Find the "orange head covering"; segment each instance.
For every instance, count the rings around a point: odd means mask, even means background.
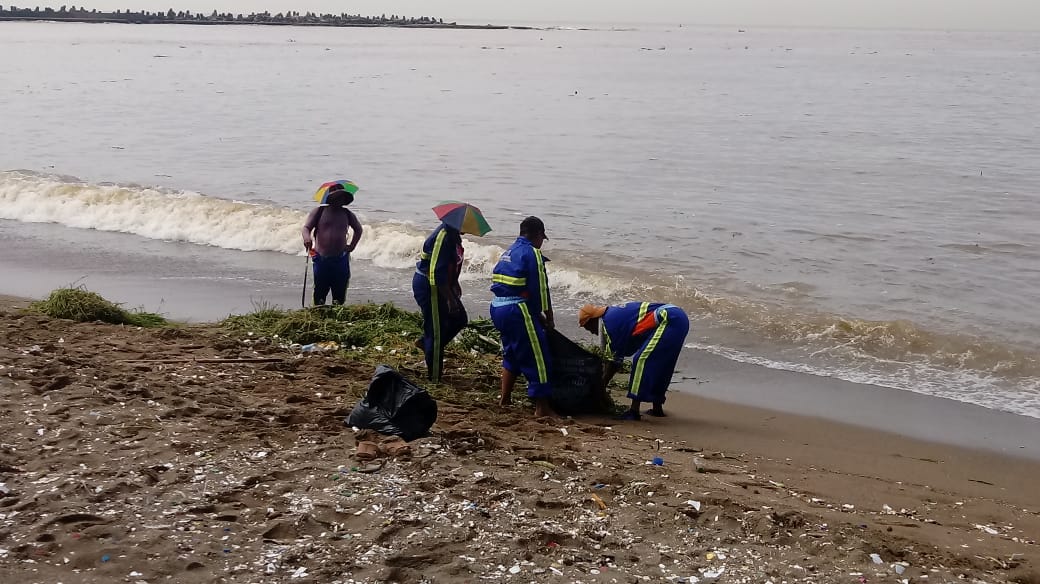
[[[602,306],[590,304],[586,304],[579,310],[578,317],[579,326],[585,327],[589,320],[602,317],[605,313],[607,306]]]

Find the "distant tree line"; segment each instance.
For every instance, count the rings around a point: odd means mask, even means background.
[[[171,9],[165,12],[130,11],[101,12],[95,9],[63,5],[57,10],[49,7],[21,8],[14,6],[0,6],[0,20],[68,20],[84,22],[96,21],[138,23],[229,24],[267,24],[335,26],[405,26],[428,27],[457,27],[456,23],[444,23],[442,19],[425,16],[417,17],[408,17],[396,15],[364,16],[357,14],[317,14],[313,12],[286,11],[273,14],[267,11],[260,13],[243,14],[221,13],[215,10],[209,15],[187,11],[175,11]]]

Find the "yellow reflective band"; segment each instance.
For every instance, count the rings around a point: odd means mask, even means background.
[[[547,370],[540,344],[533,322],[531,314],[525,302],[517,305],[520,307],[531,346],[534,353],[539,383],[547,383],[548,379]]]
[[[431,284],[431,314],[433,337],[433,341],[430,377],[433,382],[440,382],[442,359],[443,361],[443,349],[441,341],[441,326],[439,310],[439,296],[437,286]],[[434,270],[430,269],[431,275]]]
[[[433,251],[428,270],[428,279],[431,287],[436,287],[435,271],[446,232],[443,228],[438,234],[433,246]],[[437,299],[435,296],[434,303],[436,304]]]
[[[539,249],[534,249],[538,274],[541,303],[540,309],[544,312],[549,310],[549,293],[547,280],[547,276],[542,255]]]
[[[526,286],[527,280],[525,277],[516,277],[500,274],[493,274],[492,278],[493,282],[513,286]]]
[[[634,365],[630,392],[637,395],[639,394],[639,390],[642,380],[645,363],[653,351],[657,346],[667,326],[667,311],[662,311],[659,315],[659,323],[654,333],[646,345],[637,361]]]

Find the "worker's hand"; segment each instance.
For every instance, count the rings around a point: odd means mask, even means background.
[[[313,242],[311,241],[304,241],[304,244],[306,251],[310,252],[313,246]]]
[[[355,244],[348,244],[346,247],[346,251],[348,254],[353,252],[355,250],[356,246]]]
[[[542,316],[543,325],[548,329],[555,329],[554,317],[550,314],[546,314]]]

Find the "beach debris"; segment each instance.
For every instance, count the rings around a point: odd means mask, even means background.
[[[334,351],[340,349],[340,344],[334,341],[322,341],[320,342],[311,343],[300,346],[300,351],[304,353]],[[376,349],[382,350],[381,346]]]
[[[598,494],[592,493],[589,498],[596,503],[597,507],[601,510],[607,510],[607,505],[604,501]]]
[[[144,582],[145,554],[171,553],[187,570],[228,581],[281,582],[339,581],[343,584],[399,580],[613,582],[851,582],[869,565],[872,580],[908,581],[911,562],[932,582],[1005,582],[1016,558],[990,562],[985,570],[962,560],[976,551],[934,549],[926,538],[907,547],[899,537],[886,535],[882,521],[861,529],[862,522],[836,521],[822,497],[838,500],[843,491],[823,489],[794,472],[777,473],[768,484],[772,461],[749,454],[743,460],[712,452],[707,472],[699,455],[692,465],[670,459],[667,473],[645,457],[671,452],[699,452],[669,440],[624,436],[582,420],[551,424],[447,402],[430,435],[402,444],[420,455],[393,457],[390,443],[371,435],[375,460],[353,461],[356,435],[336,423],[368,381],[353,358],[304,358],[244,367],[195,362],[129,363],[110,359],[109,344],[98,357],[70,354],[65,361],[50,361],[54,334],[60,330],[69,348],[87,345],[82,327],[51,329],[23,326],[2,355],[7,406],[0,460],[0,574],[16,562],[30,564],[36,581],[67,582],[69,568],[108,570],[130,582]],[[943,502],[928,506],[936,518],[974,539],[987,527],[1011,541],[1016,530],[999,515],[985,517]],[[156,341],[122,326],[111,340],[147,349],[150,357],[172,360],[189,349],[167,350],[166,344],[186,343],[179,335]],[[282,356],[290,352],[270,340],[245,346],[220,334],[227,350],[197,353],[222,358]],[[31,375],[69,377],[61,401],[26,387]],[[851,499],[878,515],[914,515],[911,511]],[[864,564],[867,548],[885,551],[888,562]],[[19,348],[37,342],[46,349],[42,355],[19,355]],[[947,507],[974,519],[950,521],[941,511]],[[76,539],[82,558],[60,549]],[[920,495],[919,486],[907,485],[907,494]]]
[[[974,527],[988,534],[993,535],[998,535],[1001,533],[996,529],[987,525],[978,524],[974,524]]]
[[[660,457],[654,457],[651,462],[653,465],[658,466],[663,466],[664,464],[664,460]]]
[[[726,569],[726,566],[721,566],[717,569],[701,568],[700,570],[701,574],[704,579],[716,579],[722,576]]]
[[[870,556],[869,556],[873,563],[879,565],[884,563],[882,559],[879,554],[875,553],[871,553]]]

